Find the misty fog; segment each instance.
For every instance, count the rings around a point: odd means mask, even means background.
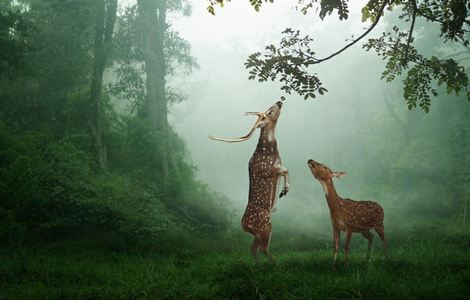
[[[375,200],[386,207],[386,223],[390,216],[398,217],[400,209],[421,200],[415,196],[409,199],[397,198],[391,186],[388,194],[380,193],[371,180],[382,170],[377,165],[377,156],[381,158],[381,168],[393,165],[394,161],[387,158],[385,152],[376,151],[373,158],[363,147],[371,147],[364,129],[380,125],[381,113],[386,110],[385,101],[401,115],[407,114],[415,116],[425,123],[429,116],[420,111],[407,111],[403,100],[400,82],[386,83],[380,79],[384,64],[378,56],[364,51],[359,43],[333,59],[315,67],[312,71],[318,73],[329,92],[314,99],[305,100],[296,94],[286,95],[279,89],[279,82],[260,83],[248,80],[248,73],[244,66],[245,59],[253,52],[262,51],[267,44],[278,42],[281,31],[288,27],[301,30],[314,37],[314,51],[321,56],[326,56],[342,47],[347,39],[362,33],[367,24],[361,22],[360,9],[367,1],[354,2],[349,19],[341,22],[335,16],[327,17],[323,22],[317,17],[304,16],[293,9],[291,4],[280,1],[274,5],[265,4],[258,13],[249,4],[242,1],[235,1],[216,11],[216,16],[208,15],[204,1],[194,1],[192,15],[188,17],[177,17],[174,26],[191,45],[200,67],[192,76],[170,78],[169,83],[183,89],[188,96],[185,102],[173,105],[170,110],[170,121],[185,140],[190,151],[190,161],[198,167],[198,177],[213,189],[228,196],[232,202],[237,222],[244,210],[248,195],[248,162],[256,146],[258,133],[247,142],[231,144],[209,140],[206,136],[237,137],[246,134],[256,120],[242,115],[247,111],[264,111],[283,95],[287,97],[277,128],[278,147],[285,167],[290,170],[291,190],[287,197],[277,202],[278,210],[273,217],[274,226],[285,223],[290,225],[300,223],[310,230],[318,225],[329,226],[329,214],[323,191],[319,183],[313,178],[306,164],[307,160],[312,158],[328,165],[335,170],[348,172],[345,177],[335,181],[338,192],[341,196],[359,200]],[[386,25],[386,18],[384,23],[374,29],[372,36],[379,36]],[[416,30],[419,34],[424,24],[419,24]],[[394,136],[384,136],[384,140],[394,140]],[[377,149],[381,149],[383,141],[378,141]]]
[[[463,299],[469,296],[470,232],[468,210],[470,195],[470,90],[468,74],[470,69],[470,8],[467,1],[304,0],[0,0],[0,246],[0,299]],[[248,141],[228,144],[208,137],[237,138],[253,132],[254,123],[263,129],[263,143],[249,166],[261,132],[258,128]],[[310,162],[316,180],[306,162],[311,159],[329,166],[334,172]],[[273,124],[282,166],[272,140]],[[287,197],[277,198],[274,211],[271,200],[282,192]],[[285,185],[286,167],[289,173],[290,188]],[[245,112],[267,112],[261,115],[245,116]],[[271,106],[284,98],[283,105]]]

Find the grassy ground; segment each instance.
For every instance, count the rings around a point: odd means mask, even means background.
[[[126,254],[80,247],[43,247],[39,249],[24,249],[13,251],[1,251],[0,256],[0,299],[204,299],[379,299],[470,299],[470,255],[467,237],[461,238],[456,237],[437,240],[419,240],[409,239],[395,242],[391,250],[392,259],[385,262],[380,246],[376,244],[370,263],[364,261],[366,242],[363,238],[353,237],[352,260],[348,268],[340,262],[336,271],[332,263],[332,252],[329,245],[317,246],[309,251],[289,250],[287,246],[273,247],[272,251],[278,262],[277,266],[272,266],[265,260],[260,268],[255,267],[244,245],[236,245],[237,249],[211,253],[162,255],[148,254]]]

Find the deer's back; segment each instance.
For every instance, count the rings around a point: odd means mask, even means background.
[[[348,228],[352,229],[354,231],[360,231],[379,226],[383,226],[383,222],[384,214],[383,209],[378,203],[371,201],[356,201],[349,199],[341,199],[340,202],[340,208],[345,219]]]

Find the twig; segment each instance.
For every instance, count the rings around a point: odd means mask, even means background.
[[[416,10],[417,14],[431,21],[436,22],[443,24],[447,23],[446,22],[433,16],[425,14],[421,10],[417,9]],[[462,31],[467,33],[470,32],[470,31],[463,28],[461,28]]]
[[[317,59],[314,64],[317,64],[330,59],[337,55],[341,53],[358,42],[360,40],[371,32],[378,23],[382,14],[383,14],[386,5],[388,4],[388,0],[385,0],[380,8],[376,18],[371,27],[367,30],[361,35],[350,43],[348,44],[338,51],[322,59]]]
[[[412,35],[414,28],[416,17],[417,9],[418,11],[417,5],[415,0],[412,0],[411,2],[413,7],[413,11],[412,18],[411,26],[409,32],[406,46],[404,56],[404,62],[406,63],[408,59],[408,55],[409,49],[412,39]]]

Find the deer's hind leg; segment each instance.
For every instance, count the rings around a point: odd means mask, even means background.
[[[263,252],[271,262],[271,263],[276,264],[276,263],[272,255],[269,251],[269,247],[271,236],[271,228],[267,228],[269,229],[263,231],[260,235],[261,239],[260,237],[261,244],[260,242],[260,248],[261,252]]]
[[[252,224],[253,222],[253,216],[250,214],[245,214],[242,219],[241,223],[243,230],[253,235],[254,239],[252,245],[250,246],[250,250],[254,259],[256,264],[259,265],[258,251],[260,247],[261,243],[261,236],[260,234]]]
[[[254,237],[254,239],[252,244],[250,248],[250,250],[252,254],[255,261],[256,265],[259,265],[258,249],[260,248],[261,240],[261,238],[259,234],[255,233],[253,233]]]
[[[345,259],[346,265],[349,265],[349,258],[350,242],[352,234],[352,232],[351,230],[347,230],[346,232],[345,247],[344,245],[345,253]]]
[[[339,229],[333,228],[333,232],[334,248],[334,263],[336,266],[338,253],[339,252],[340,242],[340,236],[341,234]]]
[[[368,246],[367,251],[366,260],[368,260],[370,259],[370,255],[372,246],[373,238],[373,234],[368,230],[360,233],[368,240]]]
[[[374,228],[377,233],[382,241],[383,245],[384,253],[387,260],[389,259],[388,251],[387,246],[387,241],[384,234],[384,228],[383,224]]]

